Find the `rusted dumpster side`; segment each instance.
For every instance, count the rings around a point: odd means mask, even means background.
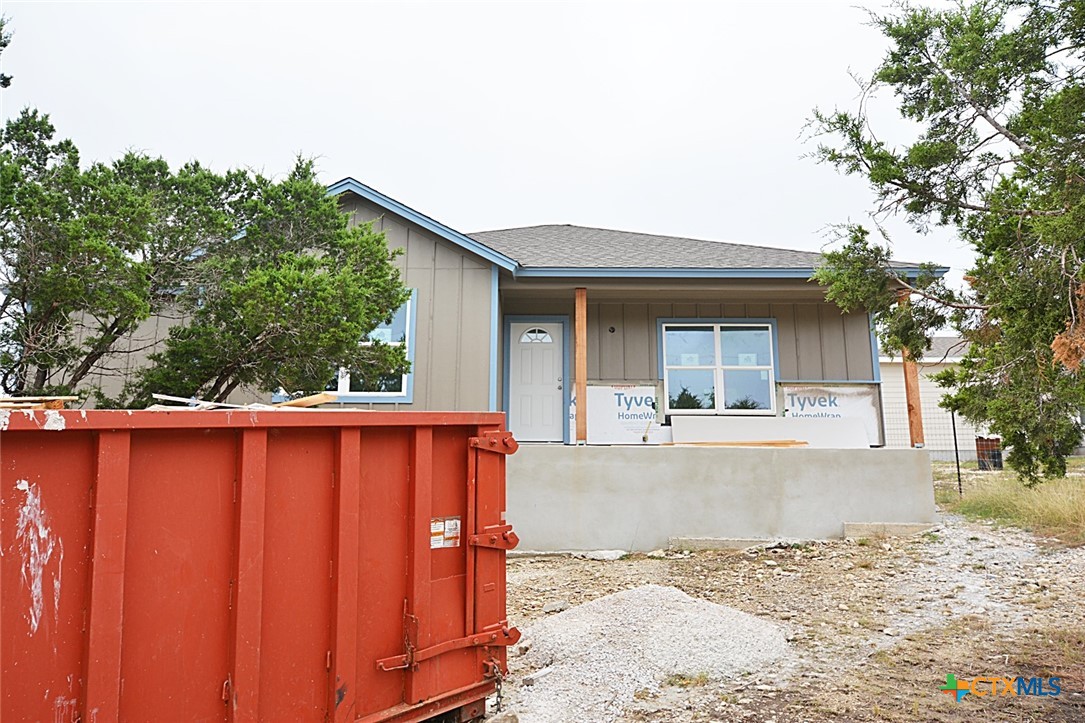
[[[505,523],[504,456],[516,449],[501,414],[329,412],[68,412],[7,413],[0,423],[0,720],[411,721],[461,707],[465,719],[477,713],[505,669],[505,648],[519,637],[505,617],[505,553],[517,540]]]

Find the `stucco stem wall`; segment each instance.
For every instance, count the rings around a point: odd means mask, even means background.
[[[786,449],[654,447],[573,447],[525,444],[507,461],[507,517],[521,539],[520,550],[573,550],[618,549],[643,552],[667,546],[669,537],[830,539],[842,537],[844,523],[934,523],[936,519],[929,456],[924,450],[852,449]]]

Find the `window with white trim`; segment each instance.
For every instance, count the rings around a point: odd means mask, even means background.
[[[774,363],[771,325],[762,323],[691,323],[663,323],[662,330],[664,394],[667,414],[716,414],[720,415],[775,414],[776,403]]]
[[[336,379],[331,381],[325,390],[345,395],[364,395],[368,397],[404,397],[407,393],[409,372],[401,375],[393,374],[372,374],[364,375],[353,370],[340,369]],[[411,337],[414,296],[397,310],[389,322],[382,322],[361,342],[364,346],[378,341],[391,346],[403,346],[408,360],[412,355],[411,345],[415,342]]]

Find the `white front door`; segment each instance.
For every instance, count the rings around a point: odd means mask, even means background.
[[[509,406],[509,427],[518,441],[562,441],[566,415],[563,405],[563,387],[566,382],[563,378],[563,323],[559,322],[541,323],[512,323],[510,327]]]

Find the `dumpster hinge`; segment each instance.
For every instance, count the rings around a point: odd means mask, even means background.
[[[469,445],[478,449],[495,452],[502,454],[511,454],[517,452],[518,444],[510,431],[495,431],[493,432],[484,432],[478,436],[469,438]]]
[[[510,525],[487,526],[478,534],[468,536],[468,544],[474,546],[510,550],[515,548],[520,541]]]

